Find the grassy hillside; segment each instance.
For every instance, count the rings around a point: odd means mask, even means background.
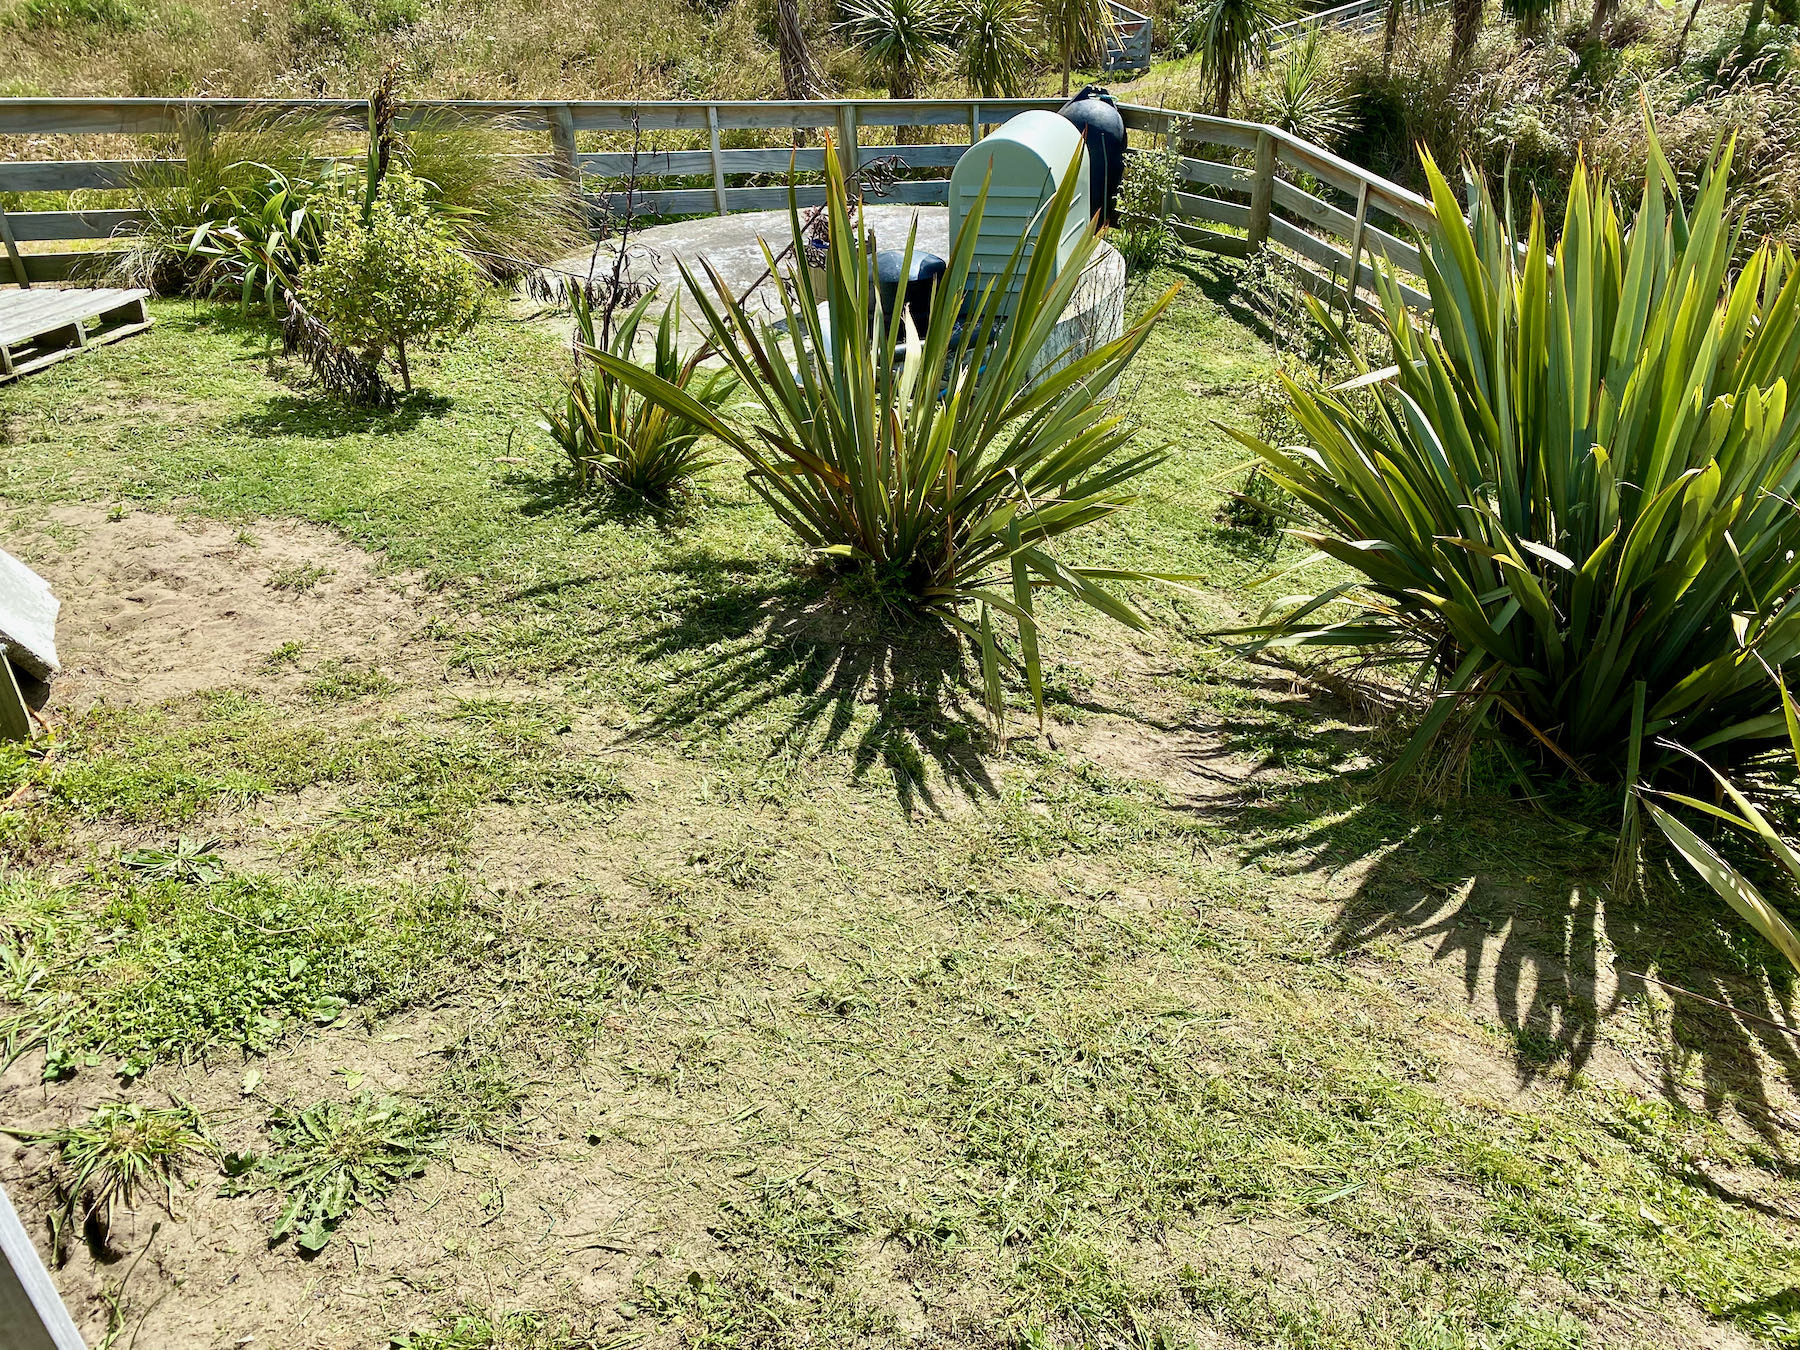
[[[631,0],[628,16],[615,7],[564,0],[100,0],[7,0],[0,22],[10,57],[0,96],[92,95],[361,96],[389,64],[397,65],[404,89],[446,98],[748,98],[780,96],[772,0]],[[833,28],[840,15],[829,0],[812,0],[803,6],[805,24],[832,88],[845,95],[882,92]],[[926,92],[963,93],[947,64],[926,81]]]

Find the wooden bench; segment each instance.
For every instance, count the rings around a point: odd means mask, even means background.
[[[38,370],[91,348],[147,329],[153,322],[146,309],[147,291],[142,289],[83,288],[79,289],[24,289],[0,291],[0,383]]]

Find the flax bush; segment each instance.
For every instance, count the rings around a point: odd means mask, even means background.
[[[1424,329],[1409,316],[1392,275],[1381,276],[1387,368],[1374,371],[1339,329],[1343,354],[1363,375],[1344,391],[1287,390],[1306,444],[1284,448],[1239,435],[1309,515],[1293,532],[1355,574],[1355,580],[1279,604],[1248,635],[1256,645],[1369,649],[1417,660],[1436,692],[1427,717],[1393,767],[1400,776],[1420,770],[1433,745],[1460,745],[1489,732],[1523,778],[1544,769],[1585,782],[1624,784],[1623,852],[1634,854],[1638,788],[1684,783],[1697,758],[1716,769],[1763,750],[1787,731],[1778,676],[1800,653],[1800,405],[1789,396],[1800,376],[1800,272],[1784,245],[1763,243],[1740,269],[1728,145],[1703,169],[1690,210],[1650,128],[1651,164],[1634,220],[1622,220],[1606,182],[1576,168],[1560,239],[1552,249],[1543,212],[1534,205],[1523,241],[1484,188],[1465,223],[1457,193],[1427,158],[1436,219],[1423,265],[1436,327]]]

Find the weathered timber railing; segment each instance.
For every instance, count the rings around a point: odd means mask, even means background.
[[[515,132],[533,169],[577,183],[594,199],[618,208],[625,180],[634,180],[633,210],[652,216],[708,215],[785,207],[789,165],[808,175],[822,172],[827,146],[849,166],[891,156],[908,171],[932,176],[902,178],[885,188],[887,201],[940,205],[947,199],[948,169],[985,130],[1028,108],[1055,109],[1058,100],[850,100],[803,102],[422,102],[405,105],[401,116],[452,115]],[[1132,105],[1121,105],[1134,151],[1173,147],[1182,184],[1169,201],[1178,235],[1193,248],[1242,259],[1269,247],[1294,265],[1301,285],[1334,301],[1368,307],[1377,257],[1416,276],[1420,253],[1402,234],[1430,227],[1433,208],[1418,195],[1294,136],[1265,125]],[[367,104],[361,100],[0,99],[0,149],[56,153],[121,137],[165,139],[170,148],[244,116],[308,115],[351,136],[366,125]],[[0,234],[14,281],[52,281],[96,275],[119,255],[93,245],[129,236],[140,220],[130,203],[74,203],[64,209],[0,211]],[[0,193],[120,193],[142,158],[10,158],[0,161]],[[806,182],[798,189],[803,205],[820,201],[823,186]],[[1423,311],[1429,297],[1403,284],[1406,302]],[[59,243],[86,243],[82,250],[44,250]],[[141,155],[141,140],[125,147]]]
[[[1103,64],[1104,74],[1115,74],[1151,70],[1154,27],[1152,16],[1114,0],[1107,0],[1107,6],[1114,23],[1114,30],[1106,45]]]

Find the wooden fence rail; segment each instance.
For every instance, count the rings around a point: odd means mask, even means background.
[[[403,106],[401,118],[455,117],[541,139],[542,149],[520,156],[536,170],[577,183],[595,200],[619,208],[622,180],[636,178],[632,209],[653,216],[706,215],[785,207],[789,164],[808,175],[823,171],[824,131],[847,166],[890,156],[911,174],[888,186],[886,200],[938,205],[947,201],[948,169],[990,127],[1030,108],[1055,109],[1057,99],[660,102],[420,102]],[[1346,306],[1370,307],[1377,258],[1416,276],[1421,256],[1405,235],[1431,226],[1434,210],[1422,197],[1300,138],[1261,124],[1126,104],[1120,106],[1136,152],[1174,149],[1181,186],[1169,202],[1179,236],[1193,248],[1242,259],[1267,248],[1294,265],[1300,285]],[[0,138],[166,137],[164,151],[244,116],[305,116],[347,133],[367,126],[365,100],[132,99],[0,99]],[[121,255],[94,245],[129,237],[140,219],[128,202],[0,213],[0,233],[15,282],[75,280],[100,273]],[[142,160],[123,158],[114,158],[0,159],[0,194],[110,192],[128,188]],[[897,139],[919,128],[952,128],[949,140]],[[1430,299],[1413,285],[1401,286],[1409,306],[1428,311]],[[799,189],[803,205],[818,202],[823,187],[809,182]],[[582,135],[605,137],[606,148],[581,149]],[[36,245],[78,243],[88,248],[46,252]],[[746,132],[764,145],[739,145]]]

